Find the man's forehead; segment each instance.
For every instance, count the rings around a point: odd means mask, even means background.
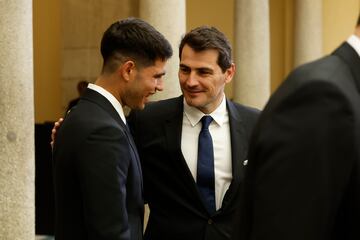
[[[218,56],[219,55],[219,51],[218,50],[214,48],[202,49],[201,50],[193,48],[189,45],[187,44],[186,43],[182,49],[181,55],[183,55],[184,51],[185,53],[188,52],[192,52],[196,54],[210,54],[208,53],[214,54]]]
[[[212,52],[210,48],[209,50],[200,51],[198,52],[192,51],[192,53],[188,53],[182,54],[182,58],[180,60],[180,67],[187,67],[195,69],[214,69],[214,67],[218,66],[218,55],[214,53],[214,49]]]

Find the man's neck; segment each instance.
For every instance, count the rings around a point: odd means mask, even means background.
[[[119,91],[113,86],[115,86],[114,82],[117,80],[113,79],[112,79],[111,75],[109,76],[104,76],[102,75],[98,77],[94,84],[99,86],[103,88],[114,96],[120,103],[123,107],[123,104],[121,100],[121,95]]]

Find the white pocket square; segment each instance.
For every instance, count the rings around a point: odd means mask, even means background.
[[[248,164],[248,160],[244,160],[243,163],[244,167],[245,166]]]

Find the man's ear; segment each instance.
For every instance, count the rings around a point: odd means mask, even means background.
[[[118,70],[119,75],[126,81],[130,81],[133,77],[132,77],[135,73],[136,68],[135,67],[135,62],[131,60],[129,60],[120,65],[120,66]]]
[[[235,64],[233,62],[230,67],[227,69],[225,73],[226,75],[225,83],[227,83],[231,82],[236,70],[235,68]]]

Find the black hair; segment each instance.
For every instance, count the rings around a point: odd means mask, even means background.
[[[134,61],[139,65],[144,67],[153,65],[157,59],[164,61],[168,59],[172,56],[172,49],[170,43],[166,40],[164,36],[148,23],[140,19],[134,18],[127,18],[113,23],[104,33],[101,42],[101,52],[103,59],[103,72],[114,72],[120,61],[128,60],[130,59]]]

